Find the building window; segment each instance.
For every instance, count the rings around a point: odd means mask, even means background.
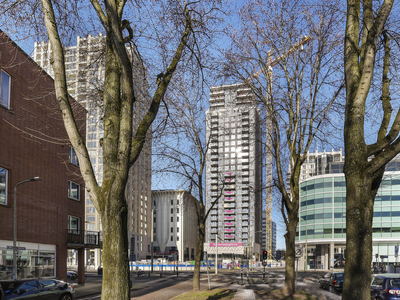
[[[177,208],[177,213],[179,213],[179,208]]]
[[[177,227],[177,234],[179,231],[179,227]]]
[[[95,213],[96,211],[94,207],[87,207],[87,213]]]
[[[171,201],[171,205],[173,205],[174,204],[172,199]]]
[[[8,193],[7,189],[8,183],[8,170],[5,169],[0,167],[0,204],[5,205],[7,205],[7,193]]]
[[[179,241],[179,236],[177,236],[177,241]]]
[[[177,199],[177,205],[179,205],[179,199]]]
[[[77,166],[79,166],[79,162],[75,151],[73,147],[70,147],[69,152],[69,162],[74,165]]]
[[[80,188],[79,184],[77,184],[71,181],[69,181],[68,184],[68,197],[71,199],[78,200],[79,202],[80,198]]]
[[[172,235],[170,240],[173,241],[173,237]]]
[[[173,208],[171,208],[171,214],[173,214]]]
[[[10,107],[10,95],[11,83],[10,76],[2,70],[1,69],[0,88],[0,104],[5,107],[8,108]]]
[[[177,222],[179,222],[179,216],[177,216]]]
[[[173,227],[171,227],[171,233],[173,233]]]
[[[171,222],[173,222],[173,215],[171,218]]]
[[[68,228],[69,232],[78,232],[80,227],[80,219],[77,217],[72,216],[68,216]]]

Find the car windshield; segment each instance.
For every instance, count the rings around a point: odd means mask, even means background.
[[[400,288],[400,278],[395,278],[397,279],[390,279],[389,285],[391,286],[389,287]]]

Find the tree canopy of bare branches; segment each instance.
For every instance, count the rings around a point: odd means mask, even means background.
[[[343,17],[340,5],[323,2],[310,5],[304,1],[289,1],[284,0],[275,2],[247,1],[240,13],[240,29],[230,33],[232,48],[225,53],[224,75],[249,85],[266,111],[267,119],[267,151],[272,155],[275,172],[274,185],[279,191],[281,198],[281,210],[287,231],[285,235],[286,251],[285,291],[289,294],[293,294],[295,290],[295,243],[296,229],[298,222],[300,169],[315,138],[323,138],[321,130],[328,121],[328,113],[343,88],[343,80],[340,72],[340,64]]]

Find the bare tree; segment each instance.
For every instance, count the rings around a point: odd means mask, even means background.
[[[315,138],[323,138],[320,131],[327,119],[328,112],[343,87],[341,75],[338,71],[340,67],[340,46],[342,39],[340,28],[343,18],[340,12],[340,4],[325,2],[309,5],[304,1],[291,1],[283,0],[278,2],[248,1],[240,12],[241,22],[241,29],[231,33],[232,47],[226,54],[225,74],[248,84],[267,111],[267,151],[271,153],[276,174],[273,181],[281,196],[281,211],[286,227],[285,241],[286,245],[286,263],[284,291],[292,295],[295,291],[295,239],[298,222],[300,169]],[[272,66],[275,74],[272,78]]]
[[[184,58],[192,59],[199,49],[193,46],[197,38],[206,31],[210,21],[210,16],[214,11],[214,1],[173,1],[158,2],[153,14],[164,13],[148,20],[142,20],[141,10],[152,11],[149,7],[125,0],[83,1],[60,2],[48,0],[33,1],[3,1],[2,20],[14,17],[21,23],[26,21],[40,33],[46,32],[51,45],[56,95],[69,139],[78,156],[80,169],[90,198],[101,217],[103,232],[103,261],[104,269],[102,299],[130,299],[128,255],[127,222],[128,209],[124,193],[130,167],[135,163],[144,145],[147,132],[156,116],[173,75]],[[68,37],[73,37],[85,22],[106,33],[105,52],[105,72],[104,85],[100,92],[104,115],[103,119],[104,135],[100,142],[103,150],[103,180],[101,185],[97,182],[83,137],[79,133],[68,95],[67,87],[63,46],[68,43]],[[147,80],[147,72],[134,73],[132,65],[133,61],[143,65],[142,70],[146,69],[139,50],[138,40],[145,34],[148,27],[154,29],[142,42],[142,49],[147,48],[154,56],[159,53],[163,54],[160,60],[155,59],[147,65],[154,67],[149,73],[158,74],[153,84],[150,80],[151,104],[143,117],[137,118],[142,114],[134,109],[139,92],[135,83],[141,80]],[[127,44],[133,45],[136,50],[132,57],[127,50]],[[31,23],[37,17],[44,15],[44,22]],[[135,128],[132,121],[138,119],[139,126]],[[80,10],[89,7],[84,13]]]
[[[374,200],[382,180],[386,166],[400,151],[400,111],[394,106],[393,96],[390,92],[391,82],[396,73],[396,65],[391,64],[396,60],[394,53],[398,52],[398,20],[395,16],[393,0],[375,2],[371,0],[363,1],[348,0],[347,5],[347,18],[345,38],[344,68],[346,83],[346,104],[344,138],[346,157],[344,168],[346,183],[346,259],[343,295],[343,299],[369,299],[372,255],[372,227]],[[370,132],[366,133],[366,124],[372,124],[366,114],[374,102],[381,104],[381,111],[373,118],[379,121],[373,142],[368,145]],[[397,45],[397,50],[392,45]],[[375,83],[380,80],[380,85]]]
[[[168,95],[176,100],[173,105],[169,106],[170,125],[163,132],[163,136],[156,140],[157,150],[155,155],[159,165],[159,171],[163,174],[170,174],[180,182],[182,186],[194,195],[193,201],[196,212],[197,220],[198,232],[195,255],[195,264],[193,280],[193,290],[196,291],[200,290],[200,270],[201,256],[204,246],[206,221],[211,210],[221,197],[223,190],[219,191],[219,195],[215,199],[208,210],[205,204],[205,183],[206,157],[212,149],[210,147],[211,137],[206,137],[205,102],[203,90],[201,83],[197,82],[186,85],[182,79]]]

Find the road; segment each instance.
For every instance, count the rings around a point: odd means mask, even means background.
[[[264,280],[263,275],[262,268],[248,273],[244,270],[242,278],[240,271],[221,270],[216,276],[212,271],[209,282],[206,272],[201,274],[201,289],[207,289],[210,284],[210,288],[219,287],[241,290],[254,290],[256,294],[260,295],[270,290],[283,287],[284,279],[284,268],[267,268]],[[132,298],[140,300],[152,299],[167,300],[192,289],[192,272],[179,272],[179,277],[172,273],[165,273],[161,279],[159,273],[155,273],[150,277],[146,276],[142,277],[134,277],[131,295]],[[306,272],[298,272],[297,281],[297,288],[315,295],[318,299],[325,300],[341,300],[341,295],[329,292],[318,287],[318,278],[326,273],[319,271],[308,271]],[[100,299],[102,277],[89,275],[87,279],[87,283],[84,287],[76,286],[76,300],[96,300]]]

